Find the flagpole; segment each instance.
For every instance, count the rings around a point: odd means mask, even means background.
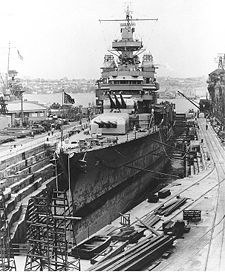
[[[9,68],[10,54],[10,45],[11,45],[9,40],[8,51],[8,57],[7,70],[7,74],[6,87],[8,90],[8,82],[9,72]]]
[[[64,102],[64,98],[65,94],[64,95],[64,90],[62,87],[62,117],[64,117],[64,107],[63,106]]]
[[[63,107],[64,94],[64,89],[62,87],[62,105]]]

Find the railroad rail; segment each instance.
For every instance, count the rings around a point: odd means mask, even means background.
[[[188,252],[187,256],[181,253],[176,255],[184,258],[177,258],[176,271],[182,268],[186,270],[197,269],[206,271],[211,270],[225,270],[225,250],[224,246],[225,240],[225,179],[225,151],[220,141],[213,130],[213,129],[208,123],[208,129],[206,129],[206,120],[201,118],[197,121],[200,127],[199,137],[202,138],[207,147],[210,157],[212,167],[204,176],[194,182],[189,186],[179,191],[167,200],[165,203],[169,203],[176,196],[185,197],[190,194],[190,190],[195,193],[194,197],[178,210],[171,215],[169,219],[175,219],[181,217],[183,210],[197,207],[203,205],[208,198],[213,201],[209,200],[207,205],[209,205],[208,218],[204,218],[204,222],[203,222],[199,223],[199,230],[205,230],[198,233],[197,241],[193,238],[188,245],[190,252]],[[163,270],[174,270],[172,263],[175,259],[171,258],[171,262],[169,259],[166,263],[159,264],[156,269]],[[199,267],[194,267],[193,265],[197,260],[199,263]],[[201,223],[205,226],[201,228]],[[196,192],[193,190],[196,186]]]

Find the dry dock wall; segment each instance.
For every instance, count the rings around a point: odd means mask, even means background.
[[[48,187],[55,185],[55,170],[53,165],[50,160],[52,158],[48,148],[43,144],[33,147],[31,146],[29,150],[27,149],[23,151],[18,149],[16,149],[5,158],[4,159],[0,158],[0,183],[3,190],[6,200],[5,204],[9,229],[11,234],[12,241],[18,243],[24,243],[26,234],[26,225],[25,218],[28,202],[31,196],[38,194]]]
[[[9,157],[5,159],[0,161],[0,171],[1,171],[7,168],[7,167],[11,167],[12,165],[16,165],[19,163],[23,164],[25,163],[26,165],[26,158],[29,158],[41,152],[44,152],[45,150],[45,146],[46,145],[42,144],[38,146],[30,149],[23,152],[22,151],[15,155],[7,156]]]

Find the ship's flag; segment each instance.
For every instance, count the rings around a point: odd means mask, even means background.
[[[75,101],[70,95],[65,92],[64,91],[64,96],[63,103],[66,104],[74,104],[75,102]]]
[[[20,53],[18,49],[17,50],[18,57],[21,58],[19,59],[23,61],[23,57]]]

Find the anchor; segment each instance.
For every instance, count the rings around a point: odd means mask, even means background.
[[[86,151],[82,159],[78,160],[80,169],[85,172],[86,172],[87,165],[87,161],[85,159],[87,153]]]

